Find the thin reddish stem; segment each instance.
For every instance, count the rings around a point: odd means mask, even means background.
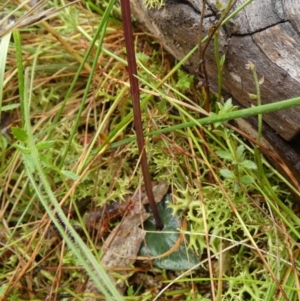
[[[155,219],[157,229],[163,229],[163,224],[158,211],[154,198],[150,176],[147,162],[147,158],[144,139],[142,123],[141,118],[140,99],[140,95],[137,77],[137,68],[135,56],[133,33],[131,19],[130,0],[121,0],[121,8],[123,25],[127,55],[128,67],[129,72],[130,88],[132,99],[133,107],[134,123],[136,132],[139,151],[141,158],[141,166],[144,180],[145,188],[149,202],[149,204]]]

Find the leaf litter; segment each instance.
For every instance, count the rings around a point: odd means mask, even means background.
[[[130,209],[130,213],[126,216],[127,211],[122,213],[126,215],[113,230],[106,239],[102,247],[103,253],[101,262],[110,274],[111,281],[115,284],[120,293],[123,294],[126,288],[126,275],[129,276],[128,272],[136,259],[146,234],[144,230],[138,227],[151,215],[145,211],[144,205],[148,203],[147,197],[144,191],[140,194],[136,192],[134,195],[127,198],[127,202],[131,202],[133,200],[132,206]],[[153,193],[156,202],[160,202],[168,190],[168,184],[164,182],[153,184]],[[85,293],[92,294],[99,294],[98,290],[95,286],[93,281],[89,279],[87,283]],[[93,301],[97,299],[92,297],[86,297],[84,301]],[[112,276],[113,273],[118,275],[119,280]],[[140,201],[138,201],[137,196],[139,196]],[[93,223],[95,227],[94,220]]]

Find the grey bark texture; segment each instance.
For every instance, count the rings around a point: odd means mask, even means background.
[[[248,93],[256,93],[252,72],[244,67],[251,61],[256,66],[259,78],[264,77],[264,82],[261,86],[262,102],[268,103],[300,96],[300,1],[290,0],[255,0],[221,28],[220,33],[220,55],[225,54],[226,58],[223,75],[223,89],[237,101],[247,107],[256,102],[249,99]],[[198,44],[199,36],[199,25],[201,13],[202,0],[165,0],[165,5],[160,9],[147,9],[144,5],[142,0],[131,0],[133,12],[140,22],[144,24],[150,32],[159,38],[166,50],[179,60],[183,58],[192,48]],[[264,120],[279,134],[286,140],[290,140],[296,137],[300,131],[300,106],[292,109],[264,115]],[[207,0],[207,5],[204,14],[203,37],[207,35],[211,27],[219,22],[220,14],[215,5],[216,0]],[[205,60],[211,86],[215,87],[217,79],[217,73],[213,46],[211,42],[206,53]],[[199,63],[199,53],[195,52],[185,65],[190,72],[196,75]],[[247,0],[238,0],[231,12],[242,5]],[[224,5],[229,1],[222,0]]]

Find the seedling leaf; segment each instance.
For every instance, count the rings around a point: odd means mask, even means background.
[[[26,132],[22,129],[18,127],[12,127],[12,132],[14,137],[18,140],[22,142],[26,142],[28,140],[28,136]]]
[[[257,169],[257,166],[253,161],[249,160],[245,160],[240,163],[243,167],[244,167],[248,169],[253,169],[251,170]]]
[[[222,169],[221,168],[220,173],[224,178],[233,179],[235,178],[234,173],[228,169]]]
[[[218,150],[220,151],[216,151],[216,153],[219,157],[223,159],[227,159],[232,160],[232,154],[228,151]]]
[[[249,98],[254,100],[257,99],[257,95],[255,94],[253,94],[249,93],[248,96],[249,94]]]
[[[74,180],[74,181],[78,179],[79,177],[78,175],[70,171],[66,170],[62,170],[61,173],[62,174],[66,177],[72,180]]]
[[[9,111],[17,108],[21,105],[18,103],[14,104],[11,104],[3,106],[2,106],[1,110],[2,112],[7,111]]]
[[[14,147],[22,153],[25,154],[29,154],[32,152],[27,148],[17,144],[15,144]]]
[[[254,182],[254,178],[248,175],[245,175],[241,177],[241,183],[244,185],[249,185],[253,183]]]
[[[56,141],[40,141],[42,142],[38,142],[36,145],[36,148],[39,150],[44,150],[52,148],[55,142]]]

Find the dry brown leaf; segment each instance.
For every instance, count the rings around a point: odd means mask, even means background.
[[[139,225],[145,221],[150,216],[146,212],[141,214],[137,214],[133,216],[126,216],[124,220],[114,229],[108,237],[103,246],[104,254],[101,261],[103,265],[107,270],[112,281],[121,294],[124,293],[126,286],[124,281],[118,282],[115,277],[111,276],[111,273],[117,273],[126,279],[126,271],[134,262],[146,233],[143,229],[139,228]],[[89,278],[86,288],[86,293],[98,295],[100,294],[93,281]],[[95,301],[96,298],[86,296],[85,301]]]
[[[134,214],[125,216],[119,225],[110,233],[103,246],[103,252],[104,254],[101,261],[104,267],[108,272],[112,282],[114,283],[121,294],[124,294],[126,287],[126,276],[128,273],[128,268],[135,262],[142,243],[145,237],[146,232],[138,226],[141,224],[148,218],[150,214],[146,213],[142,204],[148,203],[147,197],[139,195],[141,202],[140,210]],[[156,202],[159,202],[167,192],[168,188],[168,184],[165,182],[161,182],[153,185],[153,191]],[[89,294],[99,295],[100,293],[95,286],[93,281],[89,278],[85,292]],[[84,298],[85,301],[94,301],[97,299],[89,296]],[[112,273],[119,275],[118,279],[112,276]],[[132,195],[132,199],[137,198],[138,194]]]

